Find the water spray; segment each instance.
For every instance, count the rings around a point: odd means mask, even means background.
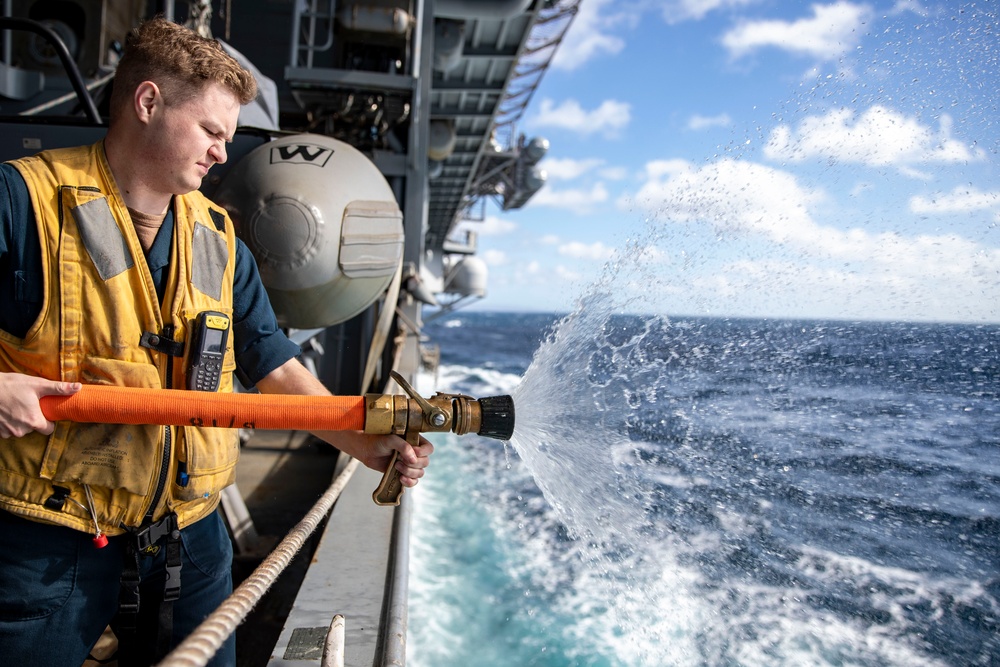
[[[84,385],[79,392],[69,396],[44,396],[40,401],[42,411],[48,420],[90,423],[319,431],[328,430],[362,430],[367,434],[397,434],[413,445],[418,445],[421,433],[434,432],[472,433],[489,438],[509,440],[513,434],[515,413],[512,396],[504,395],[477,399],[465,395],[438,393],[429,398],[422,397],[394,370],[390,375],[406,393],[401,395],[371,393],[364,396],[309,396],[241,393],[215,393],[189,390],[155,389],[94,385]],[[372,498],[378,505],[398,505],[403,490],[395,464],[398,456],[396,452]]]

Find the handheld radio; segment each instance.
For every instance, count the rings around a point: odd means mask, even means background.
[[[187,388],[190,390],[214,392],[218,390],[222,372],[223,360],[227,344],[230,326],[230,318],[223,313],[212,311],[202,311],[196,318],[189,339],[187,378]]]

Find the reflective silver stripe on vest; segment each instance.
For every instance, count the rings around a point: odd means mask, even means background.
[[[105,281],[133,267],[133,260],[127,246],[126,240],[117,224],[106,199],[99,198],[73,208],[72,213],[77,224],[82,241],[101,277]]]
[[[222,292],[222,282],[229,256],[228,248],[224,237],[200,223],[195,223],[192,244],[192,285],[204,294],[216,300],[220,300]]]

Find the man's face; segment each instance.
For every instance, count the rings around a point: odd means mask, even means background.
[[[204,177],[214,164],[226,162],[226,143],[231,140],[236,128],[240,105],[237,96],[219,84],[211,83],[190,99],[183,102],[166,101],[161,113],[149,124],[149,142],[145,148],[151,169],[147,172],[150,188],[171,195],[185,194],[199,188]]]

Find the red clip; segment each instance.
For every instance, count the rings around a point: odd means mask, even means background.
[[[100,549],[105,548],[108,544],[108,539],[106,535],[102,532],[96,535],[92,540],[95,548]]]

